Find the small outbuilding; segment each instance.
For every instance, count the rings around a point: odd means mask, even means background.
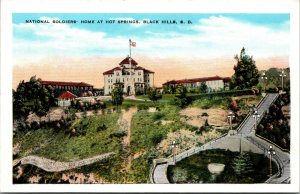
[[[71,102],[71,100],[77,98],[77,96],[71,92],[67,91],[62,93],[61,93],[58,98],[58,106],[65,107],[66,107],[70,106]]]

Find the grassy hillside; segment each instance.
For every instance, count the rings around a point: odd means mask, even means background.
[[[75,120],[72,126],[78,130],[76,131],[82,130],[84,134],[76,136],[71,136],[68,131],[64,130],[57,131],[53,129],[39,129],[29,132],[23,137],[17,140],[14,143],[20,142],[20,156],[25,156],[29,154],[32,154],[56,160],[65,161],[69,161],[81,159],[112,151],[118,153],[121,148],[120,142],[122,134],[118,128],[117,121],[120,114],[114,113],[113,114],[93,116]],[[104,124],[106,129],[99,130],[98,127]]]

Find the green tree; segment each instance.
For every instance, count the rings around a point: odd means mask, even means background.
[[[246,55],[245,48],[243,47],[240,53],[240,56],[236,55],[235,58],[238,64],[234,66],[234,70],[235,72],[231,79],[230,88],[233,89],[241,89],[250,88],[257,85],[259,81],[259,73],[252,56]]]
[[[41,80],[40,78],[36,78],[36,76],[32,76],[29,81],[30,82],[25,82],[24,80],[20,82],[16,90],[13,90],[13,108],[14,118],[26,118],[27,116],[30,112],[34,112],[40,116],[42,116],[46,114],[50,107],[55,105],[55,100],[52,94],[53,94],[53,89],[51,86],[47,87],[43,87],[41,84]]]
[[[150,87],[148,90],[148,96],[150,100],[154,102],[154,101],[158,101],[157,100],[162,98],[162,95],[158,92],[156,88]]]
[[[270,88],[281,88],[282,85],[281,80],[280,74],[282,73],[282,69],[272,68],[271,68],[266,71],[265,70],[265,75],[266,75],[268,79],[267,80],[267,86],[266,84],[267,89]],[[285,75],[284,80],[284,88],[289,90],[290,84],[290,79],[289,68],[287,68],[283,70]],[[264,85],[263,80],[260,80],[260,81],[259,85],[262,86]]]
[[[175,100],[175,104],[182,108],[188,105],[188,98],[186,94],[187,92],[186,88],[181,84],[177,85],[176,89]]]
[[[199,90],[200,93],[206,93],[207,91],[207,86],[205,82],[201,82]]]
[[[164,84],[163,87],[163,92],[166,94],[174,94],[176,89],[174,85],[167,83],[168,84]]]
[[[123,97],[123,93],[121,88],[119,84],[117,84],[112,91],[112,104],[116,106],[122,105],[123,99],[124,101]]]
[[[252,172],[253,172],[253,164],[251,160],[250,154],[247,152],[241,152],[238,156],[234,158],[232,165],[232,167],[236,175],[241,176],[246,175]]]

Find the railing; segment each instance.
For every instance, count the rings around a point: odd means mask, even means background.
[[[277,165],[278,171],[276,174],[269,178],[266,182],[270,182],[273,179],[281,176],[284,169],[284,164],[281,159],[280,159],[278,155],[274,155],[272,158],[276,165]],[[246,139],[252,143],[264,152],[264,155],[267,156],[268,154],[268,148],[267,148],[260,143],[256,141],[251,137],[247,136]]]
[[[162,164],[166,164],[164,163],[168,164],[168,163],[167,159],[154,159],[153,162],[152,167],[151,165],[149,177],[150,183],[155,183],[154,176],[153,177],[154,173],[155,169],[156,169],[157,165]]]
[[[237,130],[238,133],[242,127],[243,129],[243,125],[244,126],[248,119],[252,114],[250,111],[246,116],[242,123],[240,124],[236,130]],[[269,95],[267,94],[266,96],[261,99],[257,106],[258,109],[261,105],[263,101],[264,102],[265,101],[267,96]]]
[[[263,140],[268,142],[269,143],[273,145],[282,151],[290,154],[290,150],[285,149],[280,147],[280,146],[273,142],[268,139],[265,138],[255,133],[255,137],[256,136],[261,139],[263,139]]]
[[[266,96],[261,99],[257,106],[258,109],[265,100],[266,100],[267,96],[269,96],[269,94],[266,95]]]
[[[219,141],[226,136],[227,136],[227,134],[223,134],[223,135],[208,142],[204,144],[199,147],[196,147],[187,149],[184,151],[180,153],[175,156],[175,160],[176,162],[180,161],[185,158],[193,155],[201,151],[203,151],[207,149],[207,147],[212,146],[212,144],[217,142]],[[169,162],[173,161],[173,157],[172,155],[168,157]],[[208,148],[211,149],[212,149],[212,147]]]

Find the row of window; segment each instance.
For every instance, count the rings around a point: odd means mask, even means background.
[[[130,75],[130,72],[126,71],[125,72],[124,71],[122,75]],[[118,72],[117,71],[116,76],[120,76],[120,73]],[[142,74],[139,70],[138,75],[142,75]],[[135,75],[135,73],[133,72],[131,72],[131,75]],[[108,76],[111,77],[112,77],[112,75]]]
[[[86,86],[67,86],[56,85],[52,86],[54,89],[67,90],[92,90],[92,87]]]
[[[143,79],[141,78],[137,78],[137,82],[143,82]],[[118,77],[116,80],[116,83],[120,83],[121,81],[120,77],[119,79]],[[113,83],[113,79],[108,79],[108,83]],[[151,81],[149,79],[144,81],[147,82],[149,83]],[[122,80],[123,84],[125,82],[125,78],[123,78]],[[126,81],[129,81],[129,78],[126,78]],[[135,77],[134,79],[134,83],[136,81]]]

